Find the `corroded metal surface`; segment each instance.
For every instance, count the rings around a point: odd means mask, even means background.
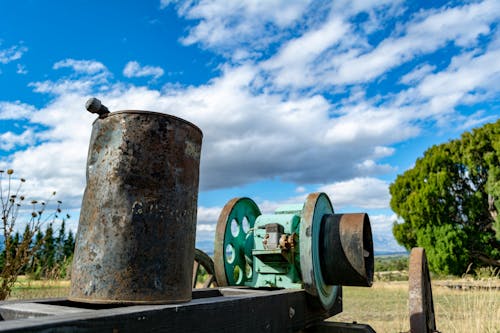
[[[169,303],[190,301],[191,297],[191,284],[194,253],[199,167],[202,133],[196,126],[181,119],[161,113],[141,111],[121,111],[108,114],[106,118],[98,118],[93,125],[87,163],[87,184],[83,199],[73,265],[70,299],[77,301],[103,303]]]
[[[373,281],[374,265],[373,243],[370,223],[368,215],[364,213],[354,213],[350,214],[330,214],[323,217],[321,234],[322,238],[321,245],[321,264],[324,277],[326,283],[334,285],[357,286],[371,286]]]
[[[228,223],[232,223],[229,219],[230,214],[233,208],[236,204],[241,198],[233,198],[224,206],[219,217],[216,227],[214,250],[214,263],[216,279],[218,282],[219,286],[228,286],[228,283],[225,270],[225,258],[224,251],[225,253],[224,238],[225,234]]]
[[[426,333],[439,332],[436,330],[435,317],[431,285],[426,256],[424,248],[413,248],[410,255],[409,270],[409,290],[410,324],[410,333]]]

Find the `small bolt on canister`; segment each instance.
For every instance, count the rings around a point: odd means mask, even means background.
[[[93,97],[86,101],[86,108],[90,113],[94,113],[99,115],[99,118],[105,118],[110,112],[108,108],[106,106],[102,104],[100,100],[94,97]]]

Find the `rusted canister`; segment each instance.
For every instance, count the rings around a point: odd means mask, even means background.
[[[87,183],[82,204],[71,278],[70,300],[90,303],[151,304],[185,302],[191,301],[191,285],[194,251],[199,173],[199,167],[202,133],[196,126],[182,119],[161,113],[142,111],[118,111],[96,120],[93,125],[87,163]]]
[[[320,244],[320,258],[324,281],[331,285],[358,286],[364,286],[368,287],[372,285],[374,270],[374,254],[371,227],[368,214],[364,213],[353,213],[349,214],[324,214],[322,221],[321,232],[322,240]]]

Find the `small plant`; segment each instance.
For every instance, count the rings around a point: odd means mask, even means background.
[[[30,201],[31,213],[27,213],[28,217],[22,237],[17,231],[16,225],[20,216],[22,206],[25,202],[25,195],[20,195],[22,186],[26,179],[20,178],[17,185],[12,177],[14,170],[9,168],[8,170],[0,170],[0,196],[1,208],[3,243],[3,251],[1,255],[0,288],[0,301],[8,297],[17,278],[22,271],[45,242],[45,237],[35,237],[40,231],[42,226],[47,223],[50,225],[56,221],[61,210],[61,201],[58,201],[54,212],[50,214],[46,214],[46,209],[51,199],[55,196],[56,192],[53,192],[48,201],[40,201],[34,200]],[[3,183],[7,177],[5,186]]]
[[[484,266],[486,267],[478,267],[475,271],[475,277],[478,281],[479,280],[498,279],[500,276],[500,268],[496,267],[488,266]]]

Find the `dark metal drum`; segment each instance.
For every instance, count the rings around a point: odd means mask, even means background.
[[[101,115],[93,124],[87,163],[87,182],[82,205],[73,264],[70,299],[74,301],[97,303],[148,304],[186,302],[191,300],[191,281],[193,268],[200,155],[202,136],[200,129],[185,120],[161,113],[142,111],[120,111]]]

